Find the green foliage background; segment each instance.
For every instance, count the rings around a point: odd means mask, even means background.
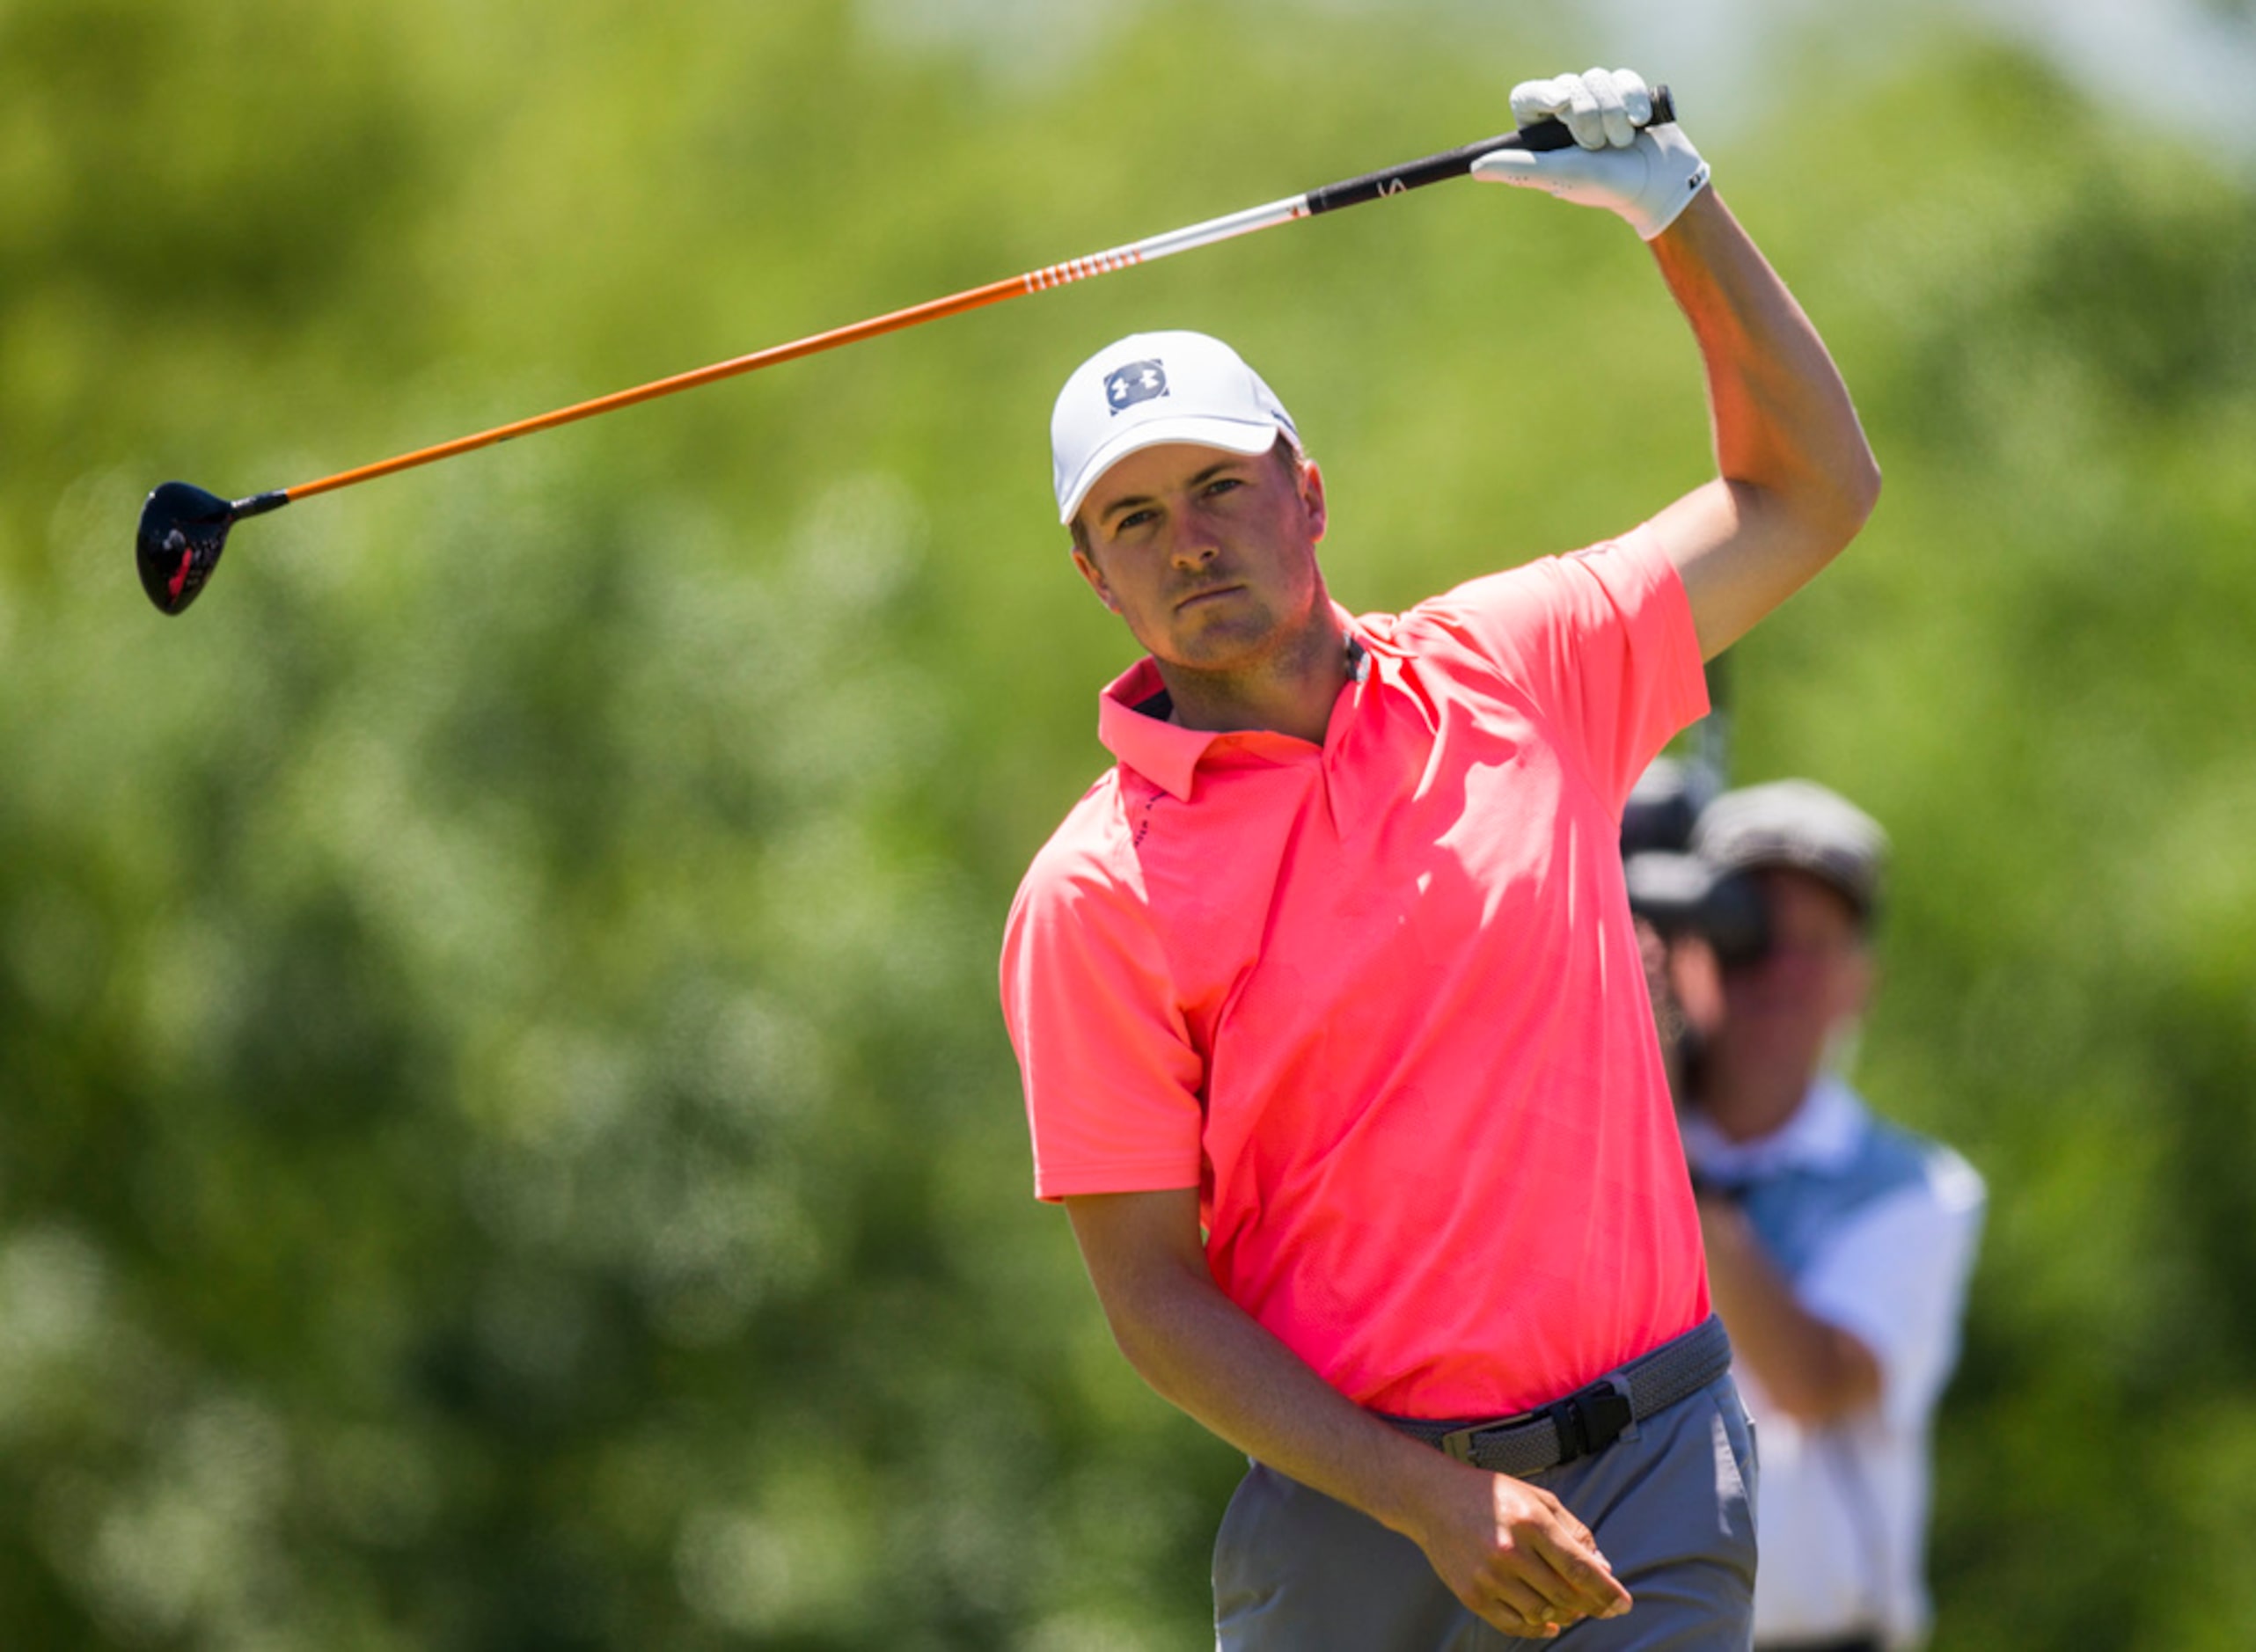
[[[990,311],[302,505],[238,530],[216,588],[180,621],[148,609],[127,552],[141,493],[173,475],[234,494],[285,484],[1238,208],[1501,128],[1510,81],[1591,55],[1571,33],[1466,6],[682,4],[641,11],[575,0],[6,0],[0,46],[0,1644],[33,1648],[1161,1648],[1204,1641],[1205,1547],[1237,1463],[1144,1391],[1110,1349],[1058,1217],[1033,1204],[1014,1076],[991,991],[1000,918],[1023,861],[1099,765],[1091,699],[1131,646],[1066,573],[1044,486],[1049,397],[1088,348],[1132,326],[1193,325],[1232,337],[1293,405],[1331,483],[1333,589],[1364,610],[1620,529],[1699,479],[1708,462],[1696,356],[1644,254],[1613,221],[1454,186]],[[1935,1553],[1942,1648],[2247,1647],[2256,1502],[2256,783],[2247,708],[2256,613],[2256,201],[2246,175],[1968,35],[1933,35],[1888,73],[1703,121],[1703,86],[1673,77],[1722,187],[1835,346],[1889,476],[1859,547],[1736,653],[1740,774],[1812,773],[1858,797],[1896,832],[1901,891],[1861,1076],[1883,1106],[1961,1144],[1993,1189],[1966,1363],[1943,1423]]]

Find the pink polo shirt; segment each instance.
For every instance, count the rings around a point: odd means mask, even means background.
[[[1620,871],[1619,815],[1634,779],[1674,731],[1706,712],[1704,678],[1687,596],[1649,528],[1615,542],[1474,581],[1402,614],[1351,619],[1369,669],[1341,691],[1321,748],[1278,733],[1190,731],[1133,710],[1162,685],[1148,658],[1104,691],[1099,735],[1117,758],[1035,858],[1008,917],[1001,968],[1003,1010],[1024,1078],[1039,1196],[1198,1188],[1211,1271],[1222,1290],[1351,1400],[1394,1414],[1454,1418],[1505,1414],[1556,1399],[1702,1320],[1709,1311],[1703,1254]]]

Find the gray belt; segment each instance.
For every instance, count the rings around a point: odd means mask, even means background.
[[[1730,1369],[1732,1349],[1719,1318],[1710,1319],[1558,1401],[1514,1416],[1470,1423],[1385,1417],[1391,1425],[1457,1459],[1487,1471],[1520,1477],[1605,1450],[1631,1425],[1701,1391]]]

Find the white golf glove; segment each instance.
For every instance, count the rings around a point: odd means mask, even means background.
[[[1652,113],[1652,97],[1644,81],[1633,71],[1593,69],[1586,73],[1521,83],[1510,94],[1514,123],[1522,127],[1549,116],[1564,123],[1577,146],[1551,151],[1500,150],[1482,157],[1469,169],[1474,179],[1541,189],[1573,203],[1606,208],[1624,218],[1648,241],[1661,234],[1708,181],[1710,169],[1674,124],[1640,129]]]

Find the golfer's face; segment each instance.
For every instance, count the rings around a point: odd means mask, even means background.
[[[1302,625],[1324,599],[1315,553],[1325,523],[1321,478],[1313,466],[1287,468],[1269,452],[1249,457],[1190,444],[1163,444],[1132,454],[1108,471],[1084,501],[1081,515],[1089,546],[1074,553],[1079,570],[1146,650],[1163,662],[1203,671],[1242,669]]]

